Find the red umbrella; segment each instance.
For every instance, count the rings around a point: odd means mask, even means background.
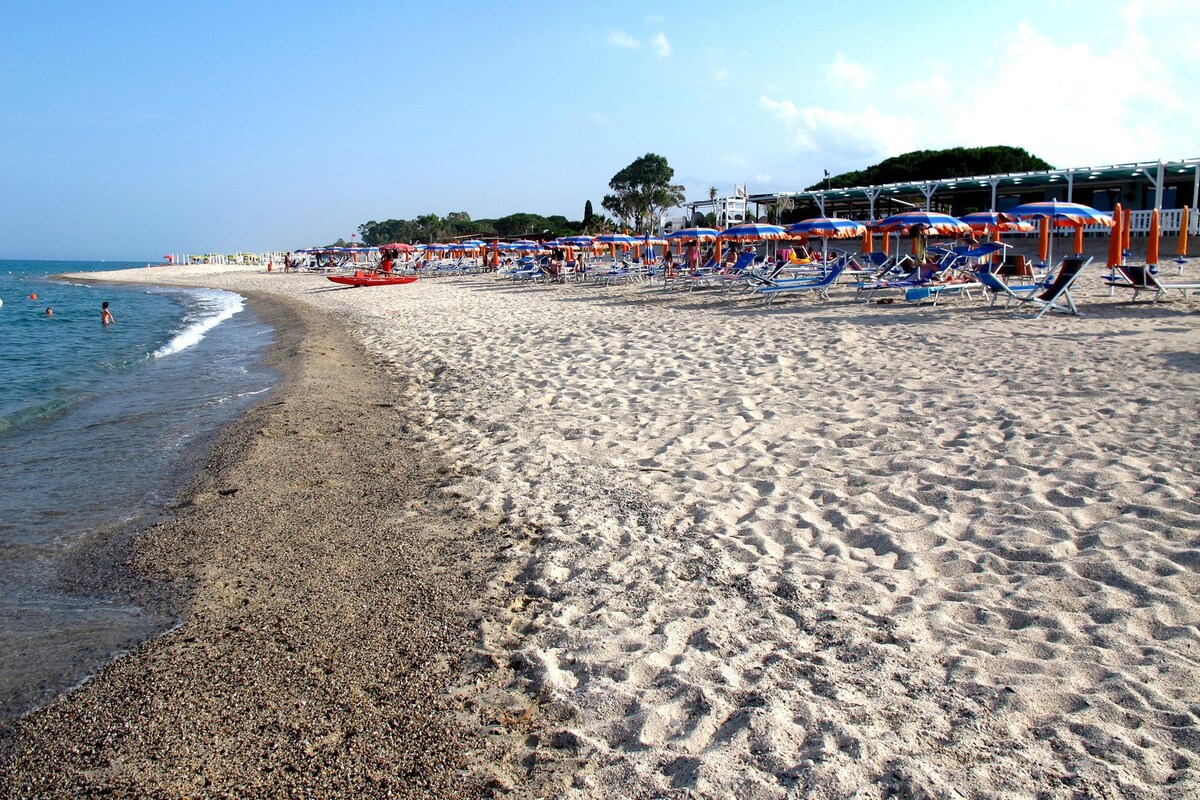
[[[1159,210],[1155,208],[1152,212],[1150,226],[1146,260],[1147,265],[1157,265],[1159,260],[1159,249],[1160,227]]]
[[[412,245],[405,243],[389,243],[391,244],[386,244],[379,247],[379,251],[406,252],[411,252],[415,249]]]

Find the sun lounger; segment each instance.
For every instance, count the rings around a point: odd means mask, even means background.
[[[1169,290],[1179,290],[1186,299],[1188,291],[1200,289],[1200,282],[1163,284],[1148,265],[1125,265],[1115,267],[1115,276],[1102,276],[1111,288],[1132,289],[1134,294],[1132,298],[1135,302],[1139,294],[1143,292],[1154,292],[1152,303],[1166,295]]]
[[[828,289],[835,284],[847,266],[844,260],[839,259],[828,270],[824,276],[813,278],[799,278],[778,280],[772,283],[755,287],[754,291],[763,296],[765,304],[770,305],[782,294],[792,294],[812,292],[817,294],[823,299],[829,299]]]

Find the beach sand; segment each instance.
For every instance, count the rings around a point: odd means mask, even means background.
[[[318,276],[138,270],[123,279],[190,283],[286,297],[339,319],[392,378],[376,391],[403,395],[407,408],[388,412],[445,465],[422,496],[462,526],[415,514],[401,556],[428,537],[428,557],[390,575],[393,591],[441,591],[430,604],[467,608],[438,646],[463,655],[424,684],[448,748],[420,763],[435,786],[454,787],[444,762],[463,768],[461,788],[513,786],[518,795],[581,798],[680,796],[758,798],[808,797],[1169,798],[1200,796],[1200,578],[1197,399],[1200,394],[1200,297],[1151,304],[1108,297],[1092,269],[1075,293],[1085,318],[1014,319],[977,301],[927,306],[853,304],[843,290],[829,302],[790,297],[767,309],[712,292],[670,293],[647,287],[513,285],[488,275],[433,279],[402,287],[340,291]],[[275,614],[241,627],[311,633],[307,609],[342,603],[325,597],[338,586],[306,569],[296,588],[308,602],[281,604],[218,580],[188,626],[111,665],[83,688],[29,718],[16,734],[17,774],[46,748],[65,787],[155,772],[144,759],[128,774],[105,733],[125,742],[168,727],[184,753],[172,776],[221,771],[228,781],[271,783],[254,729],[287,718],[340,781],[363,780],[350,738],[318,720],[283,712],[323,682],[254,683],[255,697],[279,707],[231,709],[227,679],[193,686],[163,708],[156,706],[155,653],[171,650],[172,676],[209,671],[244,598]],[[277,529],[297,536],[280,490],[327,522],[312,547],[337,563],[360,549],[389,548],[388,537],[323,510],[329,484],[299,477],[322,466],[323,452],[312,452],[307,470],[265,462],[197,495],[211,499],[180,519],[239,504],[203,545],[187,546],[189,573],[228,576],[242,567],[223,561]],[[314,415],[283,427],[318,431],[369,460],[386,459],[381,427],[359,449],[360,432],[306,409],[322,392],[287,392],[290,413]],[[406,615],[391,605],[364,615],[343,608],[309,643],[342,632],[335,653],[391,633]],[[285,584],[300,559],[289,551],[243,578]],[[383,692],[396,688],[389,675],[357,673],[335,683]],[[217,790],[165,781],[122,784],[179,794]],[[67,722],[95,713],[104,721],[93,733]],[[256,670],[241,660],[233,674],[253,684]],[[109,713],[105,686],[127,698]],[[370,706],[382,726],[396,704]],[[374,365],[359,360],[343,372],[371,374]],[[1200,279],[1200,262],[1191,260],[1184,278]],[[403,484],[382,473],[378,490]]]

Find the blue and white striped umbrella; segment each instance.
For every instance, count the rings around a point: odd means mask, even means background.
[[[738,241],[767,241],[787,238],[788,234],[781,226],[756,223],[746,223],[728,228],[719,234],[720,238]]]
[[[817,236],[824,238],[854,238],[862,236],[866,227],[861,223],[851,220],[836,218],[818,217],[801,221],[790,226],[787,230],[790,235]]]

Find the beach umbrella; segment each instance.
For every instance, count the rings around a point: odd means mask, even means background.
[[[1122,261],[1123,223],[1121,213],[1121,205],[1118,203],[1115,208],[1113,216],[1115,221],[1114,227],[1110,231],[1110,240],[1108,254],[1107,265],[1111,270],[1120,265]]]
[[[1039,260],[1044,264],[1048,264],[1048,257],[1050,250],[1050,221],[1048,217],[1044,217],[1039,220],[1039,228],[1038,251]]]
[[[1084,226],[1076,226],[1074,237],[1074,253],[1078,255],[1083,253],[1084,245]]]
[[[959,217],[960,220],[970,225],[973,230],[990,232],[994,233],[1001,232],[1028,232],[1034,230],[1033,224],[1023,222],[1012,216],[1003,212],[985,211],[987,212],[973,212]]]
[[[753,241],[769,241],[787,238],[788,234],[783,227],[775,225],[756,223],[746,223],[734,226],[719,232],[718,238],[742,242]]]
[[[856,238],[866,232],[866,226],[861,223],[846,219],[826,217],[818,217],[801,221],[792,225],[787,229],[787,233],[794,237],[799,236],[817,236],[823,239],[823,262],[828,260],[828,239],[833,238],[841,239],[850,238]]]
[[[1154,209],[1151,214],[1150,228],[1147,249],[1146,261],[1147,265],[1154,266],[1158,264],[1159,255],[1160,220],[1159,209]]]
[[[913,228],[917,228],[919,232],[927,234],[934,233],[947,236],[957,236],[971,233],[972,229],[969,224],[949,215],[939,212],[917,211],[911,211],[892,215],[874,224],[875,229],[883,231],[892,231],[903,230],[911,233]]]
[[[560,238],[560,243],[576,247],[589,247],[593,245],[595,240],[594,237],[587,235],[577,235]]]
[[[1123,234],[1123,240],[1122,245],[1124,254],[1129,254],[1131,246],[1131,218],[1132,208],[1126,208],[1123,212],[1123,224],[1122,228]]]
[[[1189,208],[1185,205],[1182,210],[1178,237],[1177,252],[1177,262],[1183,263],[1187,254],[1188,244],[1188,238]]]
[[[872,230],[868,226],[864,225],[863,227],[862,242],[862,254],[869,254],[874,251],[874,235]]]
[[[396,242],[398,243],[391,243],[380,246],[379,249],[382,252],[412,252],[415,248],[410,244]]]
[[[694,241],[698,244],[702,242],[716,242],[716,256],[718,261],[720,260],[721,242],[718,238],[720,232],[716,229],[704,227],[690,227],[667,234],[666,239],[676,241],[676,253],[681,253],[683,241]]]
[[[723,230],[718,236],[718,244],[726,239],[741,242],[774,241],[789,237],[786,230],[781,226],[757,223],[744,223]]]
[[[486,246],[484,241],[472,239],[468,239],[458,242],[460,246],[471,249],[478,249]]]
[[[631,246],[637,243],[638,239],[627,234],[609,233],[611,234],[602,234],[596,237],[594,241],[612,245]]]
[[[920,237],[934,234],[955,237],[971,233],[972,229],[970,225],[952,216],[940,212],[920,211],[910,211],[893,215],[871,224],[875,229],[883,231],[886,236],[889,231],[905,232],[912,237],[912,253],[919,256],[923,254],[923,241]]]
[[[598,235],[594,240],[598,243],[608,244],[610,248],[610,254],[614,260],[616,257],[616,247],[621,246],[627,248],[637,244],[637,239],[627,234],[611,233]]]
[[[1051,220],[1051,224],[1056,226],[1101,224],[1112,228],[1113,222],[1112,217],[1089,206],[1077,203],[1053,200],[1022,204],[1007,210],[1008,214],[1019,219],[1046,218]]]
[[[1112,217],[1089,206],[1077,203],[1052,200],[1024,204],[1008,209],[1007,213],[1022,220],[1035,218],[1047,220],[1047,225],[1063,226],[1070,225],[1078,227],[1090,224],[1099,224],[1111,228],[1114,224]],[[1045,252],[1039,239],[1039,257],[1052,267],[1052,242],[1048,226],[1040,236],[1046,239]]]
[[[718,230],[712,228],[696,227],[690,227],[667,234],[665,238],[669,240],[695,240],[699,242],[710,242],[716,240],[720,233]]]

